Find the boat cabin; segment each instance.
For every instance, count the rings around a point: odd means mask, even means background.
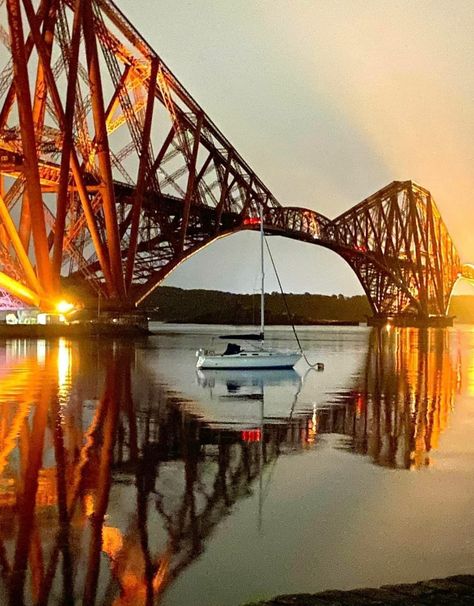
[[[224,356],[237,354],[241,352],[241,346],[237,344],[232,343],[228,343],[226,349],[223,354]]]

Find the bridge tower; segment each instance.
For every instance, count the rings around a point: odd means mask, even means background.
[[[331,235],[336,244],[335,248],[354,270],[366,293],[374,313],[373,323],[383,322],[396,317],[398,323],[443,325],[452,321],[446,316],[453,286],[462,272],[460,258],[430,192],[410,181],[392,183],[336,218],[331,225]]]

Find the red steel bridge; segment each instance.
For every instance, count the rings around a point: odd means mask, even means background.
[[[264,231],[327,247],[342,256],[359,277],[376,317],[409,316],[423,319],[445,317],[452,288],[459,276],[474,278],[474,269],[462,263],[429,191],[409,181],[392,183],[333,220],[310,209],[283,207],[154,51],[111,0],[0,0],[0,152],[0,289],[27,303],[50,311],[73,293],[91,307],[99,297],[105,307],[123,313],[135,309],[178,264],[217,238],[242,230],[258,228],[259,208],[263,207]]]

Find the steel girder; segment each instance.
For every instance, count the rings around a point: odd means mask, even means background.
[[[259,206],[264,206],[266,231],[327,246],[339,253],[357,273],[376,314],[401,313],[411,309],[422,315],[444,314],[453,282],[461,270],[457,253],[428,191],[409,183],[394,183],[332,221],[308,209],[282,207],[269,190],[111,0],[0,0],[0,42],[8,50],[0,55],[0,286],[27,302],[45,308],[52,307],[66,285],[79,285],[86,302],[101,295],[103,303],[119,310],[133,307],[143,300],[174,267],[214,239],[247,228],[254,228]]]

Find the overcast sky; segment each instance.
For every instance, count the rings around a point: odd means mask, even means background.
[[[312,208],[332,218],[392,181],[412,179],[431,191],[464,262],[474,261],[473,214],[474,168],[474,5],[472,0],[431,1],[353,0],[191,0],[117,0],[120,7],[282,204]],[[165,283],[188,288],[214,288],[252,293],[258,286],[258,239],[255,234],[239,234],[219,241],[178,268]],[[269,240],[286,291],[353,294],[363,292],[349,267],[336,254],[316,246],[273,237]],[[277,290],[274,280],[268,275],[268,290]]]

